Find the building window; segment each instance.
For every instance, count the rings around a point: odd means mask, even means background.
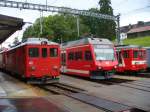
[[[74,60],[74,53],[72,52],[71,51],[68,55],[68,60]]]
[[[29,48],[29,53],[28,51],[29,55],[28,53],[29,57],[39,57],[39,49],[37,48]]]
[[[138,51],[134,51],[133,53],[133,57],[136,58],[138,58]]]
[[[125,58],[129,58],[129,51],[124,51],[123,54],[124,59]]]
[[[47,57],[47,48],[42,48],[42,57],[45,57],[43,58]]]
[[[58,49],[56,48],[50,48],[50,57],[57,57],[58,55]]]
[[[92,60],[92,56],[90,51],[85,51],[85,55],[84,56],[85,60]]]

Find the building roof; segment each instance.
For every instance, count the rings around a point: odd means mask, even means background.
[[[3,42],[10,36],[15,32],[18,30],[20,30],[24,24],[23,19],[12,17],[4,15],[1,15],[0,13],[0,44]]]
[[[150,21],[144,22],[145,21],[140,21],[135,24],[128,24],[130,25],[120,27],[120,32],[122,33],[126,33],[130,30],[134,28],[145,27],[146,26],[150,26]]]
[[[130,30],[127,32],[128,34],[135,33],[139,32],[150,31],[150,26],[146,26],[142,27],[134,28]]]

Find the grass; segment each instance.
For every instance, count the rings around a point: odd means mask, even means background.
[[[134,45],[138,45],[146,47],[150,46],[150,36],[145,36],[147,37],[140,37],[136,38],[128,39],[123,40],[123,44],[129,44]]]

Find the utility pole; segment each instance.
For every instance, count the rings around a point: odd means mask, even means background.
[[[120,33],[120,14],[116,16],[117,18],[117,43],[118,45],[121,44]]]
[[[47,0],[46,1],[46,12],[47,10],[48,3]]]
[[[79,23],[80,25],[79,20],[79,16],[77,16],[77,35],[79,38],[80,34],[80,28]]]
[[[43,22],[43,13],[44,12],[40,11],[40,35],[44,34],[43,33],[43,24],[42,26]]]

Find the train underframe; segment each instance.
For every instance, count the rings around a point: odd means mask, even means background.
[[[27,78],[27,77],[24,76],[26,75],[21,75],[17,73],[12,72],[8,70],[2,69],[0,69],[2,72],[9,74],[14,77],[23,81],[29,84],[45,84],[58,83],[59,81],[59,76],[50,76],[52,77],[48,76],[38,77],[32,76]]]
[[[101,70],[97,70],[99,71],[91,71],[90,74],[90,78],[93,79],[108,79],[112,78],[115,72],[114,70],[107,71]]]
[[[58,83],[59,81],[59,77],[51,76],[53,77],[47,76],[39,77],[39,78],[31,76],[30,78],[25,78],[25,81],[29,84],[45,84]]]

